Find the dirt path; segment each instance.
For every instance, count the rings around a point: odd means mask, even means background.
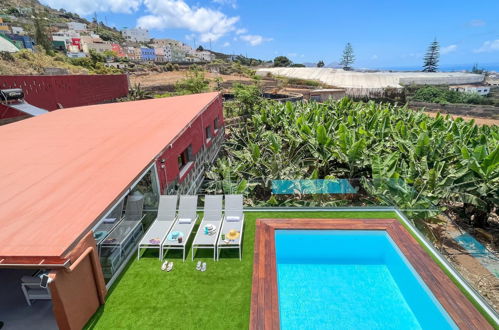
[[[477,125],[488,125],[490,126],[495,125],[499,126],[499,120],[483,118],[479,117],[474,117],[462,116],[454,115],[450,114],[452,118],[455,118],[460,117],[468,121],[474,119]],[[432,117],[434,117],[438,114],[435,112],[426,112],[424,113]]]

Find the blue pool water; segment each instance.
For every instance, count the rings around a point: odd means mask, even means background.
[[[281,329],[458,329],[454,323],[385,231],[315,230],[277,230],[275,235],[278,289]]]

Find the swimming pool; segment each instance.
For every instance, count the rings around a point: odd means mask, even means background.
[[[280,325],[281,329],[420,329],[453,329],[458,328],[398,248],[386,231],[380,230],[275,230],[275,247],[277,270],[277,284]]]

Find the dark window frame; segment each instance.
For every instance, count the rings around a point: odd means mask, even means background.
[[[210,141],[213,136],[211,135],[213,135],[211,129],[211,125],[209,125],[205,127],[205,129],[206,141]]]
[[[192,145],[190,145],[182,151],[179,155],[177,159],[178,163],[178,167],[179,171],[183,171],[181,170],[183,169],[193,161],[192,152]]]
[[[217,133],[220,128],[219,118],[218,116],[214,118],[214,132]]]

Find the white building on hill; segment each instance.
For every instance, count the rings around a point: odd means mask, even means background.
[[[68,22],[67,24],[68,30],[81,31],[86,31],[87,29],[87,25],[83,23],[76,22],[72,21],[74,22]]]
[[[25,32],[23,28],[21,27],[16,26],[12,26],[11,29],[13,34],[20,35],[25,35]]]
[[[143,29],[139,27],[140,28],[124,29],[122,32],[124,37],[128,40],[134,42],[146,42],[150,41],[151,37],[150,39],[149,31],[145,29]]]
[[[452,90],[465,93],[475,93],[484,96],[488,95],[490,92],[490,88],[489,86],[479,85],[456,85],[452,86],[449,86],[449,89]]]
[[[156,57],[156,60],[159,62],[171,62],[173,57],[172,56],[172,47],[169,45],[165,45],[167,46],[155,47],[154,48],[155,53]]]
[[[197,52],[196,53],[196,57],[203,61],[210,62],[214,60],[215,59],[215,55],[208,51],[199,51]]]

